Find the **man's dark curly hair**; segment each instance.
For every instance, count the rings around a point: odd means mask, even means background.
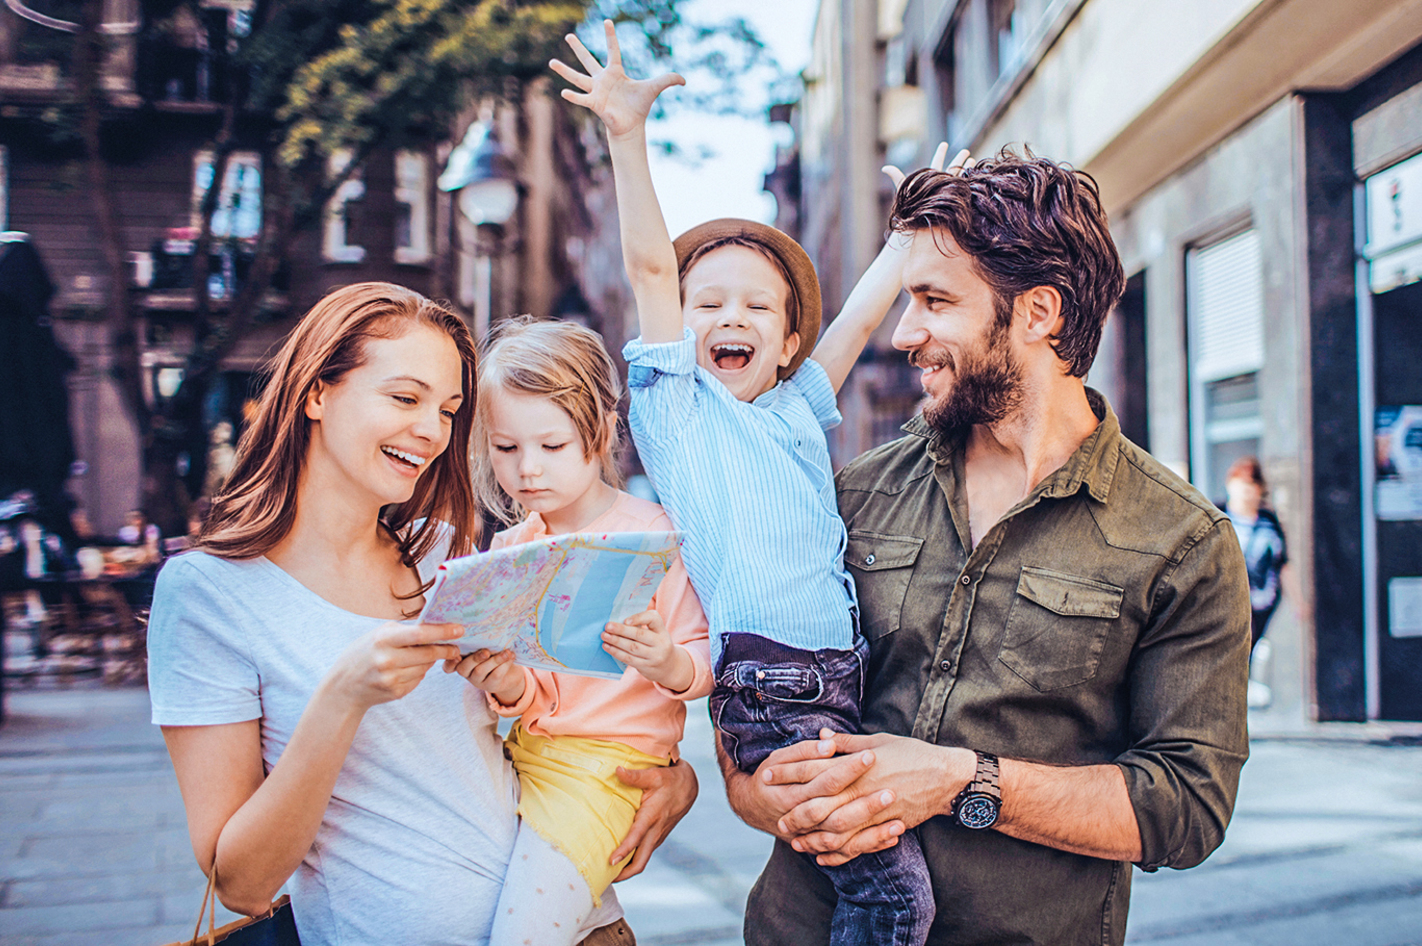
[[[1007,149],[958,175],[925,169],[912,173],[899,188],[890,217],[890,228],[900,232],[943,230],[971,257],[979,273],[994,293],[999,319],[1008,314],[1017,295],[1040,285],[1055,288],[1062,298],[1063,327],[1053,342],[1057,356],[1067,365],[1071,377],[1084,377],[1096,355],[1106,317],[1125,289],[1121,260],[1111,237],[1096,182],[1089,174],[1032,154],[1028,149],[1023,157]]]

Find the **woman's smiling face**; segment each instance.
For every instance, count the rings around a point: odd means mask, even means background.
[[[364,348],[365,363],[347,373],[339,382],[329,385],[318,384],[307,398],[306,416],[313,421],[307,473],[319,475],[328,487],[349,490],[382,506],[405,502],[411,497],[417,481],[449,444],[454,414],[462,408],[462,362],[452,338],[440,331],[418,323],[396,338],[368,340]]]
[[[737,399],[749,402],[775,386],[779,367],[788,365],[801,343],[797,332],[787,336],[787,304],[791,289],[775,265],[761,253],[742,245],[727,245],[707,252],[688,271],[683,282],[683,320],[697,336],[697,363],[723,383]]]

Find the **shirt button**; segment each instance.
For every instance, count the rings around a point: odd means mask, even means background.
[[[876,560],[876,556],[871,553],[864,560],[865,565],[873,565]]]
[[[946,673],[950,671],[952,665],[950,660],[942,660],[939,664],[939,668],[942,672]]]
[[[962,584],[966,586],[971,583],[971,579],[968,574],[964,574],[961,578]]]

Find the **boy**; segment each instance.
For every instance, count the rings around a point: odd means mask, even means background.
[[[645,120],[658,94],[683,80],[674,74],[636,82],[625,76],[612,23],[605,22],[610,61],[604,69],[573,35],[567,38],[587,75],[555,60],[551,68],[582,91],[563,90],[565,99],[593,110],[606,126],[616,185],[625,265],[637,304],[641,336],[624,347],[631,391],[630,426],[644,464],[677,527],[687,533],[681,555],[709,620],[715,685],[711,713],[728,757],[750,773],[775,749],[817,736],[822,728],[857,733],[867,645],[858,631],[855,589],[842,561],[847,537],[838,509],[824,430],[841,422],[834,398],[854,362],[898,294],[907,243],[892,239],[863,277],[810,359],[806,360],[820,328],[820,294],[813,266],[800,246],[779,230],[750,221],[723,219],[699,225],[672,243],[660,212],[647,163]],[[838,892],[831,943],[922,944],[935,912],[927,872],[915,834],[908,832],[897,846],[834,866],[819,865]]]

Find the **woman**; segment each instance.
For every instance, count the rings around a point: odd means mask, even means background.
[[[515,833],[515,784],[483,695],[455,675],[426,674],[441,660],[447,674],[459,657],[456,626],[409,624],[440,560],[472,551],[476,518],[468,464],[475,362],[473,340],[458,317],[414,292],[390,284],[364,283],[337,290],[319,302],[290,335],[271,365],[269,382],[195,551],[175,559],[160,575],[149,630],[153,722],[162,726],[185,802],[193,847],[202,870],[216,872],[220,900],[241,913],[260,914],[289,877],[297,926],[304,943],[485,943]],[[634,874],[695,798],[695,777],[684,764],[629,778],[645,789],[643,807],[619,854],[638,849],[625,874]],[[621,907],[613,906],[581,922],[588,931],[618,920]]]

